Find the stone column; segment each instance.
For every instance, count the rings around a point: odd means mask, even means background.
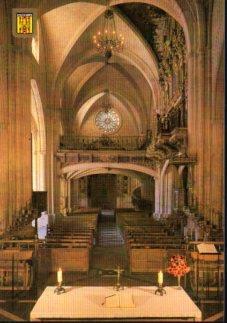
[[[211,167],[212,159],[211,161],[212,139],[212,75],[211,52],[211,48],[206,47],[206,54],[205,58],[206,68],[206,74],[205,83],[206,87],[205,96],[205,106],[204,121],[205,125],[204,130],[204,147],[206,147],[204,151],[204,195],[204,217],[208,220],[212,222],[211,218],[212,214],[210,206],[211,204],[211,175],[212,171]]]
[[[212,149],[211,156],[211,182],[212,186],[210,187],[211,193],[211,202],[210,206],[214,213],[219,214],[219,217],[224,216],[224,212],[223,208],[224,202],[224,180],[225,182],[224,170],[224,109],[224,62],[222,62],[219,70],[216,87],[216,92],[215,96],[214,105],[212,109],[212,136],[211,145]]]
[[[188,151],[190,155],[197,155],[197,159],[198,161],[195,167],[195,185],[194,189],[200,208],[203,203],[204,199],[204,172],[203,168],[204,152],[204,113],[205,109],[204,92],[204,86],[205,70],[204,65],[205,59],[203,50],[197,51],[193,50],[188,56],[188,123]]]
[[[67,183],[67,200],[68,204],[67,206],[69,213],[71,210],[71,180],[68,180]]]
[[[167,181],[166,186],[167,184],[166,190],[167,194],[166,195],[166,202],[165,213],[167,214],[171,214],[173,210],[173,172],[172,170],[168,172],[166,178]]]
[[[197,91],[196,86],[196,55],[194,51],[192,52],[187,54],[188,78],[188,86],[187,90],[188,98],[187,102],[188,120],[188,151],[190,155],[196,155],[197,147],[196,138],[195,134],[197,130],[196,127],[196,96],[197,98],[196,91]]]
[[[197,85],[197,89],[198,93],[196,93],[197,104],[195,107],[197,112],[196,117],[196,131],[194,134],[197,140],[197,159],[198,161],[195,168],[195,187],[199,205],[199,210],[203,213],[204,197],[204,188],[205,190],[204,183],[204,138],[205,132],[204,128],[205,124],[205,97],[204,92],[205,74],[205,70],[204,61],[205,63],[204,49],[198,52],[196,61]]]
[[[66,204],[67,192],[67,182],[64,175],[61,175],[60,178],[60,193],[59,206],[57,210],[58,211],[62,214],[65,214],[65,210],[67,206]]]
[[[155,214],[160,216],[160,179],[156,178],[155,181]]]
[[[49,213],[54,214],[59,207],[60,193],[60,180],[59,175],[61,172],[61,165],[58,161],[56,157],[56,153],[59,147],[59,133],[60,125],[59,118],[60,118],[58,110],[54,107],[49,104],[47,108],[46,119],[46,123],[49,125],[46,129],[47,147],[48,147],[46,156],[47,174],[48,199]]]
[[[39,187],[40,191],[45,191],[46,189],[46,180],[45,182],[46,174],[45,170],[46,168],[46,151],[39,151],[39,155],[40,171],[40,180]]]
[[[9,223],[9,202],[8,198],[9,186],[9,157],[8,153],[9,145],[8,141],[9,131],[9,123],[8,98],[8,75],[7,71],[8,61],[8,49],[7,47],[8,43],[7,14],[5,9],[5,5],[4,1],[0,1],[0,31],[1,35],[0,54],[0,114],[0,163],[1,167],[0,176],[0,234],[2,234]]]
[[[9,5],[7,9],[6,1],[1,1],[0,6],[0,18],[1,22],[0,27],[1,38],[0,59],[1,110],[0,108],[1,120],[1,128],[0,132],[1,140],[1,176],[1,208],[0,212],[3,220],[0,226],[2,232],[12,221],[13,217],[31,198],[32,189],[31,156],[31,109],[30,94],[31,88],[30,84],[31,72],[31,65],[30,40],[26,39],[16,39],[11,36],[11,17],[12,13]]]
[[[160,166],[158,169],[159,178],[158,182],[159,192],[159,213],[161,214],[165,213],[165,186],[166,188],[165,182],[165,178],[166,170],[168,166],[168,162],[170,162],[167,160],[161,170]],[[157,194],[157,191],[156,192]]]
[[[46,168],[45,164],[45,160],[46,152],[39,149],[34,151],[33,150],[32,159],[32,172],[33,186],[33,190],[36,191],[44,191],[46,190],[45,179],[45,168]]]

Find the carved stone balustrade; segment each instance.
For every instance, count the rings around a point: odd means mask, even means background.
[[[145,149],[150,142],[151,141],[151,137],[147,135],[133,136],[78,136],[71,134],[69,135],[61,136],[60,141],[60,149],[69,150],[124,150],[126,151],[141,150]]]

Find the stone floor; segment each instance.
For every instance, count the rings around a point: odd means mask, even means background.
[[[124,245],[124,242],[121,231],[120,230],[116,225],[114,222],[110,222],[107,226],[106,223],[101,222],[98,226],[98,236],[97,245],[102,247],[119,246]]]

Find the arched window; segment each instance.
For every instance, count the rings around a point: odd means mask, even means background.
[[[43,111],[42,104],[38,88],[36,81],[33,78],[31,81],[31,121],[32,143],[32,185],[33,191],[45,191],[46,186],[45,181],[45,171],[46,149],[46,138],[45,123]]]
[[[31,43],[32,49],[32,53],[38,63],[39,63],[39,44],[40,38],[39,40],[40,36],[40,28],[39,21],[37,21],[36,30],[34,37],[32,39],[32,45]]]

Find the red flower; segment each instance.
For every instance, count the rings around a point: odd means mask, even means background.
[[[168,273],[173,275],[174,276],[183,276],[190,271],[190,267],[187,265],[185,257],[181,255],[176,255],[170,258],[170,264],[167,270]]]

